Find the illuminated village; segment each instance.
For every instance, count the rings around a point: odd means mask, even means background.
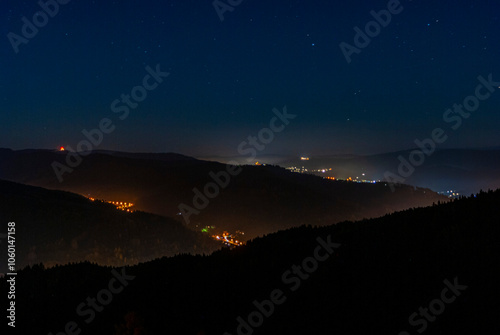
[[[90,199],[92,201],[101,201],[112,204],[118,209],[124,211],[129,212],[133,212],[135,211],[131,209],[134,205],[133,203],[125,202],[113,201],[109,201],[97,199],[91,197],[87,198]]]
[[[222,234],[214,234],[210,235],[213,239],[222,243],[227,246],[231,247],[235,247],[244,245],[246,243],[240,240],[242,239],[242,238],[245,233],[241,231],[237,230],[235,234],[232,234],[226,231],[223,231]],[[217,227],[213,226],[207,226],[203,228],[202,227],[201,232],[209,234]]]

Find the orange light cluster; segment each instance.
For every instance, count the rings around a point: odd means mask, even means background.
[[[223,232],[222,236],[218,235],[213,235],[212,237],[217,240],[224,243],[224,244],[236,246],[240,246],[244,245],[244,242],[236,240],[227,232]]]
[[[115,205],[117,209],[118,209],[129,212],[133,212],[133,210],[131,208],[135,205],[132,203],[125,202],[111,201],[105,201],[108,203]],[[97,199],[90,197],[89,198],[90,200],[94,201]]]
[[[134,204],[132,203],[123,202],[113,201],[108,201],[108,203],[110,203],[116,206],[117,208],[118,209],[129,212],[131,212],[130,208],[134,206]]]

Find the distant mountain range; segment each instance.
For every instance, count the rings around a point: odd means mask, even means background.
[[[230,178],[226,187],[219,187],[221,193],[214,196],[214,174],[224,174],[227,168],[225,164],[199,160],[176,154],[135,154],[111,152],[93,152],[83,157],[80,163],[73,167],[72,171],[64,174],[60,183],[53,168],[54,161],[61,165],[67,164],[68,151],[28,150],[16,151],[0,149],[0,179],[36,186],[73,192],[89,197],[111,201],[133,202],[136,209],[166,216],[189,219],[189,228],[198,229],[207,226],[215,226],[217,231],[244,231],[247,239],[307,223],[318,225],[325,225],[347,220],[355,220],[380,216],[396,211],[412,207],[427,206],[447,199],[427,189],[401,185],[393,193],[386,183],[369,184],[327,180],[317,176],[295,173],[273,166],[252,166],[232,167],[242,172]],[[188,213],[181,208],[189,207],[196,210],[195,214],[180,216],[180,212]],[[196,200],[197,189],[209,202],[200,205],[199,195]]]
[[[500,187],[500,147],[488,147],[490,148],[466,149],[450,149],[438,150],[426,157],[422,165],[415,167],[415,171],[403,183],[428,188],[438,192],[453,190],[465,195],[476,193],[481,190],[496,189]],[[402,151],[372,155],[346,155],[310,156],[308,161],[301,160],[300,157],[268,156],[263,156],[256,159],[264,163],[270,163],[279,165],[283,167],[305,167],[308,171],[328,169],[325,173],[317,172],[312,173],[319,175],[346,179],[350,177],[354,179],[384,180],[387,171],[397,174],[400,163],[399,156],[407,160],[414,149]]]

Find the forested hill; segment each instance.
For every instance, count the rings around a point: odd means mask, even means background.
[[[248,316],[253,313],[254,334],[416,334],[420,331],[426,334],[474,334],[499,333],[500,297],[496,273],[500,262],[500,190],[425,208],[411,209],[376,219],[342,223],[326,227],[303,226],[256,239],[239,249],[219,251],[210,256],[180,256],[160,259],[125,269],[116,269],[131,277],[126,286],[89,324],[74,310],[78,305],[107,287],[113,275],[110,268],[81,264],[44,270],[39,267],[20,272],[17,278],[20,291],[16,302],[24,308],[19,309],[19,327],[26,333],[43,333],[62,330],[68,321],[73,320],[88,334],[151,334],[162,333],[185,334],[237,334],[237,326],[244,320],[249,325]],[[258,319],[254,301],[262,306],[264,300],[274,300],[273,307],[266,307],[269,315]],[[341,244],[324,247],[328,242]]]
[[[219,248],[220,244],[212,240],[209,236],[190,230],[181,222],[168,218],[141,212],[128,213],[117,209],[114,205],[100,201],[92,201],[82,196],[67,192],[49,190],[0,180],[0,221],[4,225],[12,221],[16,223],[17,265],[19,269],[29,264],[43,263],[49,266],[71,262],[90,261],[105,265],[121,266],[135,264],[164,256],[171,256],[181,253],[210,253]]]

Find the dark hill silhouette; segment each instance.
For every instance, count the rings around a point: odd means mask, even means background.
[[[411,207],[426,206],[445,198],[427,189],[401,186],[393,193],[385,183],[363,184],[326,180],[319,177],[292,173],[282,168],[271,166],[243,166],[243,172],[231,179],[231,183],[198,214],[190,216],[190,227],[213,225],[220,231],[225,230],[232,232],[239,230],[246,232],[248,238],[308,223],[322,225],[343,221],[375,217]],[[196,160],[173,154],[136,154],[96,152],[84,157],[82,163],[71,173],[65,175],[62,184],[58,181],[51,165],[55,161],[64,163],[67,152],[40,150],[13,151],[5,149],[0,151],[0,178],[51,189],[58,189],[106,200],[134,202],[139,210],[172,217],[180,212],[179,205],[183,203],[193,208],[194,187],[202,191],[207,183],[213,181],[208,173],[226,171],[226,164]]]
[[[99,334],[130,333],[136,330],[149,334],[165,333],[180,334],[237,334],[238,316],[248,321],[248,314],[258,310],[254,303],[270,299],[272,290],[280,289],[286,297],[286,301],[274,306],[273,314],[261,320],[254,316],[255,334],[417,334],[419,330],[428,334],[493,334],[499,332],[500,298],[496,273],[500,259],[500,225],[500,190],[426,208],[412,209],[375,219],[342,223],[325,227],[303,226],[256,239],[241,248],[219,251],[205,257],[184,255],[160,259],[118,271],[135,277],[121,293],[114,295],[112,301],[87,325],[75,310],[78,305],[107,287],[113,276],[110,269],[86,263],[48,269],[38,266],[19,272],[16,285],[23,288],[17,298],[18,309],[19,329],[22,333],[47,333],[62,330],[67,322],[75,320],[85,333]],[[303,266],[308,257],[314,257],[319,237],[328,240],[341,244],[326,260],[319,262],[316,269],[309,263],[310,273],[300,281],[300,286],[293,292],[290,283],[283,282],[282,275],[293,268],[294,264]],[[7,290],[5,279],[0,281],[0,290]],[[414,321],[411,325],[409,319],[415,312]],[[319,256],[324,257],[327,252],[324,248]]]
[[[220,245],[206,235],[188,229],[181,223],[172,219],[141,212],[127,213],[108,203],[93,201],[73,193],[50,190],[0,180],[0,223],[14,221],[16,225],[17,247],[17,266],[21,267],[31,264],[42,262],[49,266],[87,260],[101,264],[118,266],[134,264],[163,256],[170,256],[181,253],[209,253],[217,249]]]

